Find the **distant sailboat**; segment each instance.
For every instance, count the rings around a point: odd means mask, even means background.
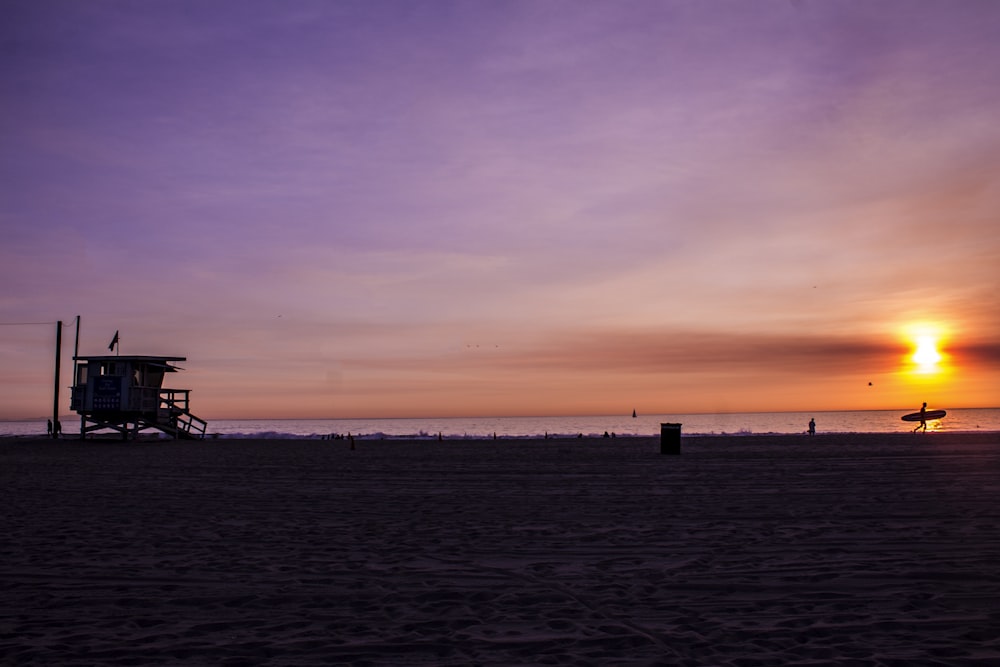
[[[634,409],[632,413],[632,418],[636,418],[637,416],[636,412]]]

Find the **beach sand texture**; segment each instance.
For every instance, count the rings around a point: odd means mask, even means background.
[[[682,456],[659,455],[659,439],[359,441],[354,452],[347,441],[63,442],[0,440],[0,663],[53,665],[224,664],[408,664],[973,665],[1000,664],[1000,433],[684,437]]]

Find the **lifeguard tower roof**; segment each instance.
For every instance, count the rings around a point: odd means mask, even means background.
[[[100,362],[125,361],[132,361],[150,363],[161,362],[165,364],[167,362],[178,362],[186,361],[186,357],[169,356],[131,355],[100,355],[98,356],[74,356],[73,359],[79,361],[96,361]]]

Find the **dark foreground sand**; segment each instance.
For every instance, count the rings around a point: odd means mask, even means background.
[[[207,441],[194,444],[0,440],[0,663],[53,665],[216,664],[404,664],[1000,665],[1000,433],[931,434],[684,438],[682,456],[660,456],[658,439],[534,441],[358,442],[354,452],[346,441]]]

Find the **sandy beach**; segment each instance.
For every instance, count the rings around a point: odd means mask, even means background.
[[[353,452],[346,440],[146,442],[0,440],[0,655],[2,664],[445,665],[608,664],[621,665],[983,665],[1000,663],[1000,433],[990,433],[710,437],[684,438],[680,457],[659,454],[659,438],[535,440],[358,441]]]

